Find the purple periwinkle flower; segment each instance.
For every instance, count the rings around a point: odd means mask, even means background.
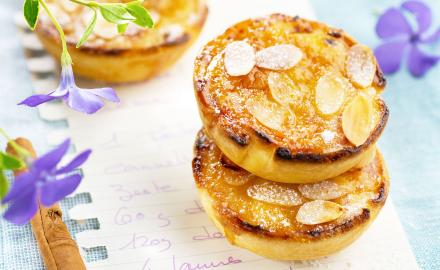
[[[432,13],[430,8],[421,1],[411,0],[403,3],[400,8],[393,7],[386,10],[379,19],[376,26],[376,33],[385,42],[375,49],[375,54],[381,67],[386,74],[392,74],[399,70],[404,57],[407,53],[407,65],[410,72],[417,77],[421,77],[440,60],[440,56],[428,55],[419,48],[424,44],[432,44],[440,39],[440,27],[432,34],[428,33],[432,23]],[[417,29],[413,28],[405,16],[405,11],[412,15],[417,23]]]
[[[71,109],[88,114],[93,114],[104,106],[104,102],[100,99],[103,98],[113,102],[118,102],[120,101],[114,90],[111,88],[85,89],[79,88],[75,83],[74,76],[71,64],[67,65],[62,65],[62,69],[60,81],[58,88],[54,91],[47,95],[34,95],[22,101],[19,105],[26,105],[31,107],[35,107],[43,103],[58,99],[64,100]]]
[[[68,150],[70,146],[70,140],[67,140],[53,150],[31,162],[27,166],[29,170],[16,178],[11,189],[2,201],[2,203],[10,203],[9,208],[4,214],[5,219],[15,224],[20,225],[27,223],[35,214],[38,208],[38,203],[48,207],[59,201],[74,191],[79,185],[82,179],[81,174],[74,171],[86,161],[91,153],[91,150],[87,150],[79,154],[68,164],[58,169],[57,166]]]

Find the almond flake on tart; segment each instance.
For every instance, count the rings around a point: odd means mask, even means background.
[[[375,77],[377,68],[375,58],[373,52],[365,45],[358,44],[351,47],[348,53],[346,61],[346,69],[347,75],[353,83],[360,87],[365,88],[371,86]]]
[[[271,94],[271,95],[276,102],[282,105],[287,106],[294,103],[298,100],[298,96],[302,96],[301,95],[300,91],[293,81],[291,80],[287,74],[276,72],[269,72],[267,81]]]
[[[96,25],[95,29],[93,33],[96,37],[101,38],[105,40],[109,40],[113,39],[119,35],[118,31],[114,24],[107,21],[100,15],[98,15],[97,18]]]
[[[338,204],[330,201],[320,200],[316,200],[304,203],[298,211],[296,218],[298,222],[303,224],[310,225],[322,224],[327,222],[332,221],[340,217],[344,212],[344,208]]]
[[[309,199],[318,200],[329,200],[338,198],[346,194],[351,191],[347,186],[341,185],[334,181],[325,180],[320,182],[300,185],[299,184],[298,188],[302,195]]]
[[[340,109],[344,103],[346,96],[352,87],[349,81],[336,72],[329,72],[320,78],[319,79],[315,91],[315,99],[316,105],[318,109],[321,113],[325,115],[329,115],[337,113]]]
[[[61,7],[67,12],[73,12],[77,10],[77,9],[81,6],[77,4],[72,2],[73,1],[65,0],[60,0]]]
[[[288,187],[282,185],[274,182],[267,182],[260,184],[251,185],[247,190],[247,195],[255,200],[262,201],[267,203],[280,205],[285,206],[294,206],[302,204],[303,201],[295,189]]]
[[[269,128],[282,132],[286,129],[286,122],[288,121],[292,123],[294,120],[294,116],[288,109],[277,103],[269,100],[262,96],[256,96],[248,99],[246,103],[246,107],[250,114],[254,116],[260,123]]]
[[[277,45],[266,48],[257,52],[256,57],[256,65],[259,67],[268,69],[273,70],[286,70],[291,68],[295,66],[301,60],[303,55],[300,49],[293,45],[287,44],[280,44],[282,45]]]
[[[240,76],[247,75],[254,68],[256,61],[255,51],[254,48],[244,41],[237,41],[233,42],[226,47],[225,52],[224,62],[226,71],[230,76]]]
[[[356,146],[362,145],[369,137],[371,133],[372,129],[372,122],[374,118],[373,113],[372,102],[362,95],[358,95],[352,100],[344,110],[342,116],[342,128],[344,133],[348,140]]]

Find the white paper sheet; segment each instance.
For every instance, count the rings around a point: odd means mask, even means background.
[[[173,270],[220,269],[284,270],[305,269],[418,269],[390,199],[372,227],[356,242],[341,253],[319,260],[299,262],[278,262],[264,259],[247,251],[231,246],[216,229],[200,207],[191,172],[192,147],[196,133],[201,126],[192,88],[192,72],[194,56],[204,43],[233,23],[250,17],[279,12],[313,18],[313,12],[307,0],[289,0],[212,0],[210,4],[210,17],[200,40],[173,69],[160,77],[145,83],[117,86],[122,102],[118,105],[110,104],[102,111],[92,117],[73,112],[56,104],[46,104],[40,111],[43,118],[54,120],[67,117],[69,129],[49,136],[51,142],[56,143],[66,136],[71,136],[77,149],[93,148],[93,154],[83,169],[85,177],[77,193],[89,192],[93,200],[91,204],[78,205],[70,211],[72,218],[79,220],[98,217],[100,230],[86,231],[77,235],[78,243],[83,248],[106,246],[109,259],[86,264],[89,269],[135,269],[144,270],[169,269]],[[36,85],[51,85],[53,81],[35,80]],[[91,82],[79,82],[83,85]]]

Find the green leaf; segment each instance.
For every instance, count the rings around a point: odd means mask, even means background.
[[[128,24],[119,24],[118,26],[117,24],[117,29],[119,34],[121,34],[125,33],[125,32],[127,28]]]
[[[129,13],[134,17],[135,17],[134,23],[142,27],[146,27],[151,28],[154,26],[154,22],[150,14],[147,9],[143,6],[141,1],[134,1],[126,4],[126,7]]]
[[[97,11],[94,9],[93,8],[94,13],[93,17],[91,21],[85,30],[85,31],[76,46],[78,48],[82,46],[86,41],[88,38],[92,33],[96,25],[97,19]]]
[[[134,20],[135,18],[129,13],[125,7],[125,5],[120,3],[114,3],[110,4],[104,3],[106,4],[100,4],[99,7],[101,13],[105,20],[112,23],[117,24],[125,24],[130,22]]]
[[[25,18],[30,28],[33,30],[35,29],[38,20],[39,12],[39,1],[37,0],[25,0],[23,9],[24,15]]]
[[[22,168],[23,166],[23,162],[18,159],[14,157],[4,153],[0,152],[0,169],[16,170]]]
[[[0,200],[4,198],[8,191],[9,187],[9,185],[6,177],[5,176],[3,171],[1,169],[0,171]]]

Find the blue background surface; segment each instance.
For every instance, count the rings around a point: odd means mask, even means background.
[[[415,79],[404,69],[395,75],[388,77],[388,87],[384,94],[391,111],[391,116],[386,130],[381,139],[379,144],[387,161],[392,179],[392,196],[400,217],[417,260],[422,269],[440,269],[440,226],[440,76],[440,64],[421,79]],[[32,140],[39,152],[47,150],[46,135],[49,131],[65,127],[64,121],[49,123],[39,119],[37,110],[17,106],[14,104],[33,93],[19,38],[12,17],[20,8],[22,1],[12,0],[1,0],[0,7],[0,104],[0,126],[7,130],[11,136],[25,136]],[[372,1],[364,0],[349,1],[343,0],[311,0],[319,19],[331,25],[344,29],[361,42],[375,48],[380,42],[375,36],[374,26],[380,12],[392,5],[398,5],[401,1],[393,0]],[[43,269],[29,226],[15,227],[0,220],[0,269]],[[436,19],[436,26],[440,25],[440,0],[427,0],[434,12]],[[62,203],[64,207],[69,207],[75,203],[73,200]],[[68,224],[73,231],[81,230],[74,224]],[[77,197],[78,201],[85,199]]]

